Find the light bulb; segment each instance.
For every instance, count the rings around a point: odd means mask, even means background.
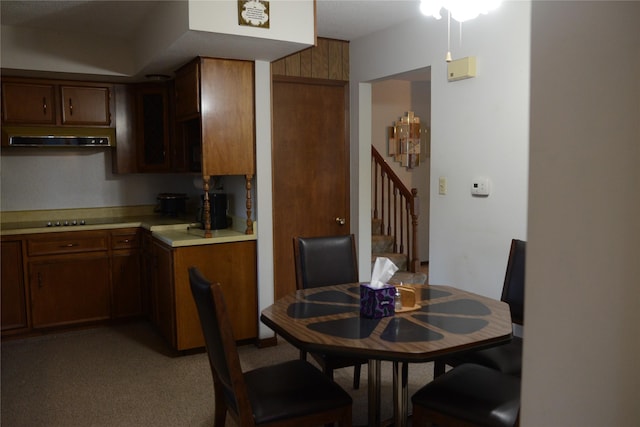
[[[420,10],[423,15],[427,16],[431,16],[438,20],[442,18],[440,11],[442,7],[441,3],[437,0],[421,0],[420,6]]]

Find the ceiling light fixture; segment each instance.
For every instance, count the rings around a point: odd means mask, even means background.
[[[448,28],[448,51],[446,57],[447,62],[451,62],[450,43],[450,21],[452,18],[460,23],[460,41],[462,37],[462,22],[476,18],[481,14],[486,14],[500,6],[503,0],[421,0],[420,5],[420,10],[423,15],[433,17],[438,20],[442,18],[441,12],[443,8],[447,10]]]

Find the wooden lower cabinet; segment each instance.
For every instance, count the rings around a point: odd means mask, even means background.
[[[157,276],[154,287],[156,310],[155,320],[166,339],[176,350],[185,350],[204,346],[204,341],[198,316],[191,292],[188,275],[188,269],[193,266],[198,267],[207,278],[213,282],[219,282],[222,286],[226,304],[231,317],[234,336],[236,340],[255,339],[258,335],[256,241],[238,242],[171,248],[156,242],[155,249],[159,263],[155,272]],[[171,284],[166,283],[163,277],[171,278]],[[169,284],[171,294],[166,293]],[[168,320],[173,325],[167,325]]]
[[[109,272],[109,260],[108,253],[94,253],[64,256],[29,262],[29,277],[31,300],[32,328],[37,328],[57,326],[92,321],[110,319]]]
[[[10,332],[18,332],[28,327],[28,310],[25,289],[22,248],[22,240],[3,240],[1,243],[0,251],[1,261],[0,259],[1,271],[0,283],[1,291],[1,325],[2,333]]]
[[[111,246],[112,250],[111,263],[111,298],[112,302],[111,307],[112,318],[139,316],[144,313],[141,277],[141,245],[140,230],[135,228],[111,231]]]

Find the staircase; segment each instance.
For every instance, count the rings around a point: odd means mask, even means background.
[[[410,192],[372,145],[372,250],[371,263],[372,269],[377,257],[385,257],[390,259],[399,269],[389,282],[393,284],[401,283],[426,283],[428,277],[420,271],[420,263],[418,253],[418,235],[417,231],[418,217],[418,202],[417,191],[414,187]]]

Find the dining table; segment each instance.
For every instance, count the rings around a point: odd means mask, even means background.
[[[407,427],[409,415],[408,376],[408,364],[429,362],[440,357],[466,351],[486,348],[509,342],[512,337],[512,326],[509,306],[503,302],[450,286],[438,285],[406,285],[415,295],[414,306],[402,308],[390,316],[378,318],[364,317],[360,311],[360,290],[362,283],[345,284],[298,290],[279,299],[261,312],[261,321],[275,332],[293,345],[308,352],[315,352],[368,359],[368,426],[380,427],[381,361],[391,361],[393,368],[393,426],[398,427]]]

